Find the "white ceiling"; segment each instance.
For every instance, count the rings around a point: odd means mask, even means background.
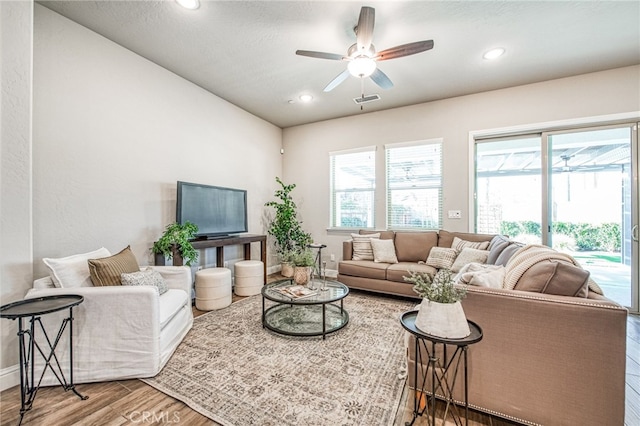
[[[364,81],[365,94],[380,94],[381,100],[365,105],[363,113],[636,64],[640,64],[640,1],[407,1],[361,2],[345,1],[201,1],[201,7],[194,11],[184,9],[172,1],[42,1],[38,2],[142,56],[249,112],[283,128],[296,125],[362,113],[352,99],[362,94],[359,78],[351,77],[331,92],[325,94],[322,88],[346,67],[346,62],[296,56],[297,49],[345,54],[348,47],[356,41],[353,29],[362,6],[374,6],[376,15],[373,43],[378,51],[410,42],[433,39],[435,44],[434,50],[378,63],[379,67],[396,84],[390,90],[379,89],[369,78]],[[492,62],[481,59],[485,50],[499,46],[507,49],[506,55]],[[300,94],[312,94],[315,100],[306,104],[299,100]]]

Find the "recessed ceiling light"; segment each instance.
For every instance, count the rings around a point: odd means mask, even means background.
[[[497,58],[501,56],[505,53],[506,49],[499,47],[501,48],[495,48],[488,51],[484,53],[483,58],[487,60],[492,60]]]
[[[299,97],[299,98],[301,101],[306,103],[311,101],[313,98],[313,96],[308,94],[304,94],[300,96]]]
[[[176,0],[177,3],[183,7],[187,9],[194,10],[199,8],[200,4],[199,0]]]

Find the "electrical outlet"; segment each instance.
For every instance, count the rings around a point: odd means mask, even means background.
[[[331,253],[333,254],[330,254],[330,260],[333,262],[335,262],[335,254]]]
[[[448,213],[448,218],[451,219],[460,219],[461,217],[461,211],[459,210],[449,210]]]
[[[203,267],[202,266],[198,266],[197,269],[199,271],[203,269]]]
[[[228,268],[228,263],[226,260],[223,264],[224,269],[225,268]]]

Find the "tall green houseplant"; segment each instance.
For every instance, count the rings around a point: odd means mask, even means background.
[[[300,222],[297,216],[297,207],[291,195],[291,193],[296,186],[295,184],[284,184],[280,178],[276,177],[277,183],[282,187],[275,191],[275,196],[278,200],[265,203],[265,207],[273,207],[275,210],[275,214],[268,228],[268,234],[274,237],[276,251],[283,261],[292,253],[298,252],[306,249],[307,245],[313,241],[310,234],[304,231]]]

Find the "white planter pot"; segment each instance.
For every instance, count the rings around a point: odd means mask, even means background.
[[[459,301],[454,303],[442,303],[434,302],[423,298],[415,323],[416,327],[421,331],[427,334],[444,338],[463,338],[469,336],[471,332],[468,325],[461,303]]]
[[[292,277],[294,273],[294,269],[291,263],[286,262],[282,262],[284,263],[281,263],[281,274],[283,277],[290,278]]]

